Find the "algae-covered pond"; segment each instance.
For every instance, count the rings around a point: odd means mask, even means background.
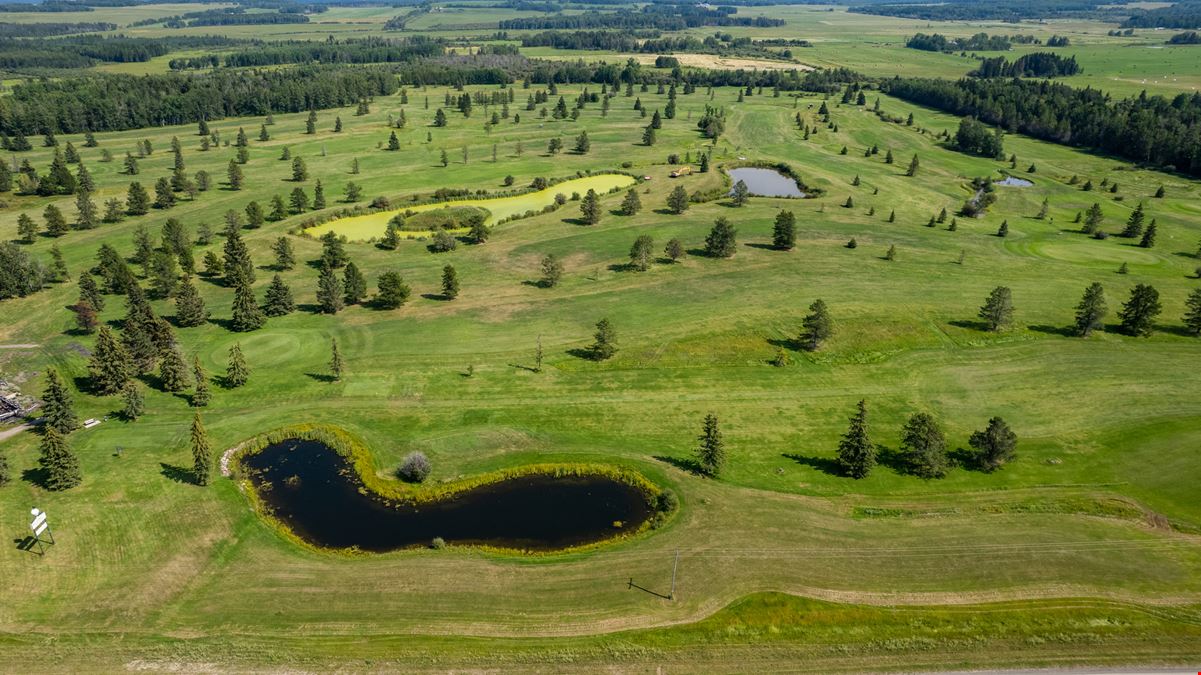
[[[399,213],[421,213],[439,209],[470,206],[486,209],[490,214],[484,223],[489,225],[529,211],[538,211],[554,203],[555,194],[563,194],[569,197],[574,193],[584,194],[590,189],[602,194],[615,189],[632,185],[636,182],[633,177],[621,174],[600,174],[564,181],[543,190],[508,197],[465,199],[403,207],[364,215],[337,219],[306,229],[305,233],[316,236],[332,231],[353,241],[361,241],[383,237],[390,218]],[[425,232],[406,232],[409,236],[429,234]]]

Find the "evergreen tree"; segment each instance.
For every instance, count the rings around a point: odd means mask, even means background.
[[[992,417],[985,430],[973,432],[969,439],[969,444],[975,451],[975,461],[982,470],[989,472],[993,471],[1016,456],[1016,448],[1017,436],[1003,419],[999,417]]]
[[[97,208],[89,192],[81,191],[76,195],[76,229],[93,229],[99,224],[99,216]]]
[[[586,130],[580,132],[576,139],[574,150],[578,154],[586,154],[590,149],[591,144],[588,136]]]
[[[52,425],[47,425],[43,433],[40,448],[39,464],[45,476],[44,484],[47,490],[58,491],[69,489],[78,485],[82,482],[81,470],[77,456],[73,452],[65,435]]]
[[[230,227],[226,232],[226,239],[223,249],[223,259],[226,285],[235,286],[239,278],[249,284],[255,281],[254,267],[249,255],[248,249],[238,230]]]
[[[1194,336],[1201,336],[1201,289],[1194,289],[1187,297],[1185,303],[1185,313],[1183,316],[1183,322],[1188,333]]]
[[[451,265],[447,265],[443,267],[441,280],[442,294],[444,298],[453,300],[458,297],[460,290],[460,284],[456,269]]]
[[[21,213],[18,217],[17,226],[19,235],[24,242],[30,244],[34,243],[38,228],[35,221],[25,213]]]
[[[193,460],[193,480],[200,486],[207,486],[211,480],[212,468],[213,463],[211,445],[205,428],[202,422],[199,411],[195,411],[191,427],[191,445]]]
[[[927,413],[916,413],[910,417],[902,429],[902,440],[901,449],[910,471],[923,478],[942,478],[948,470],[948,461],[945,437],[941,428],[933,416]]]
[[[398,151],[400,148],[400,143],[395,131],[391,131],[387,144],[387,149],[390,151]]]
[[[69,274],[62,251],[56,243],[51,246],[50,252],[52,261],[50,268],[50,276],[53,281],[62,282],[69,279]]]
[[[1104,216],[1099,203],[1094,203],[1088,210],[1084,218],[1084,225],[1082,229],[1085,234],[1094,234],[1099,228]]]
[[[985,323],[989,331],[998,331],[1009,326],[1012,322],[1014,310],[1011,290],[1007,287],[999,286],[992,291],[977,314]]]
[[[209,314],[205,306],[204,301],[195,285],[190,278],[185,278],[179,285],[175,294],[176,316],[176,323],[182,327],[193,327],[202,325],[207,322]]]
[[[69,229],[66,221],[62,213],[57,206],[50,204],[45,207],[43,214],[45,224],[46,234],[52,237],[59,237],[65,235]]]
[[[656,141],[656,132],[653,126],[648,125],[644,130],[642,136],[642,144],[649,147],[654,145]]]
[[[1102,327],[1104,318],[1108,310],[1103,288],[1101,284],[1094,281],[1085,291],[1076,309],[1074,332],[1081,337],[1088,337],[1094,330]]]
[[[317,298],[321,313],[335,314],[343,308],[344,287],[331,267],[327,265],[322,265],[319,277],[317,292]]]
[[[317,116],[315,110],[310,110],[309,114],[306,120],[306,135],[314,135],[316,132],[316,128]]]
[[[473,243],[477,245],[486,243],[492,232],[483,221],[480,220],[473,223],[468,234],[468,239]]]
[[[1162,309],[1158,291],[1150,285],[1139,284],[1132,289],[1130,297],[1119,313],[1120,327],[1123,333],[1133,336],[1148,336],[1153,332],[1155,318],[1159,315]]]
[[[594,189],[589,189],[581,201],[581,218],[583,222],[589,225],[594,225],[598,223],[601,217],[602,211],[598,196]]]
[[[276,273],[266,291],[263,309],[265,315],[269,317],[283,316],[292,312],[295,308],[292,292],[280,275]]]
[[[208,376],[202,365],[199,356],[195,356],[193,364],[193,375],[195,382],[195,388],[192,396],[190,402],[193,407],[206,407],[211,399],[211,392],[208,380]]]
[[[123,418],[128,421],[134,421],[141,417],[144,412],[144,402],[140,389],[134,380],[130,380],[125,385],[122,391],[122,399],[123,403],[122,414]]]
[[[622,201],[621,210],[622,215],[629,216],[636,215],[641,209],[641,204],[640,199],[635,189],[630,189],[626,194]]]
[[[733,185],[731,193],[731,198],[732,204],[736,207],[742,207],[748,200],[750,195],[748,187],[744,181],[740,180]]]
[[[327,206],[321,181],[319,179],[315,182],[314,189],[314,194],[312,208],[316,210],[324,209]]]
[[[174,294],[178,281],[178,270],[175,259],[169,252],[162,250],[156,250],[152,255],[151,263],[150,292],[151,297],[158,299],[165,299]]]
[[[96,344],[89,362],[89,371],[92,389],[96,394],[105,396],[117,393],[128,383],[132,376],[133,367],[128,353],[108,326],[100,326]]]
[[[667,242],[664,251],[665,254],[673,263],[678,261],[684,255],[684,251],[682,243],[678,239],[674,238]]]
[[[348,256],[346,252],[343,240],[339,237],[334,232],[330,231],[322,235],[320,239],[323,248],[322,252],[321,261],[322,265],[335,269],[345,266],[349,260]]]
[[[920,166],[919,157],[915,154],[912,159],[906,172],[906,176],[911,177],[916,176]]]
[[[251,201],[245,206],[246,223],[245,227],[248,229],[257,229],[262,227],[266,221],[266,215],[260,204],[256,201]]]
[[[833,323],[826,305],[822,299],[817,299],[809,307],[809,314],[805,316],[802,322],[803,329],[799,341],[810,351],[820,348],[821,344],[833,335]]]
[[[676,186],[670,194],[667,200],[668,209],[674,214],[679,215],[685,212],[689,206],[689,198],[684,186]]]
[[[719,475],[726,461],[726,454],[717,416],[710,412],[705,418],[702,427],[702,432],[698,438],[699,444],[695,452],[697,465],[701,473],[707,476],[715,478]]]
[[[6,455],[0,450],[0,487],[3,487],[11,481],[11,469]]]
[[[1004,220],[1000,226],[997,232],[997,236],[1003,238],[1007,237],[1009,232],[1009,228],[1007,220]]]
[[[336,339],[331,338],[331,351],[330,370],[333,381],[340,381],[344,373],[345,365],[337,344]]]
[[[349,262],[343,272],[343,279],[344,299],[346,305],[360,304],[367,294],[367,284],[366,280],[354,262]]]
[[[50,367],[47,371],[45,388],[41,397],[43,403],[42,414],[46,427],[62,434],[68,434],[78,426],[78,420],[74,411],[71,395],[57,369]]]
[[[78,283],[80,291],[80,302],[86,302],[97,311],[102,311],[105,305],[104,297],[97,285],[94,278],[90,273],[86,271],[79,275]]]
[[[1151,222],[1147,227],[1142,236],[1139,246],[1143,248],[1152,248],[1155,242],[1157,233],[1157,222],[1153,218]]]
[[[265,325],[267,318],[257,303],[253,290],[248,280],[240,275],[235,278],[231,325],[233,330],[241,332],[257,330]]]
[[[792,250],[795,246],[796,240],[795,217],[792,211],[788,210],[781,210],[776,216],[773,228],[773,247],[779,250]]]
[[[869,436],[866,402],[862,399],[858,404],[857,413],[851,418],[848,430],[840,442],[838,450],[838,461],[844,473],[852,478],[859,479],[866,477],[874,466],[876,461],[876,449]]]
[[[401,275],[397,272],[389,270],[381,274],[378,283],[378,292],[376,298],[376,305],[383,309],[396,309],[404,305],[407,301],[411,292],[409,286],[405,284]]]
[[[542,259],[540,265],[542,273],[540,285],[545,288],[549,288],[557,286],[562,276],[564,269],[563,263],[554,254],[547,254]]]
[[[306,192],[300,187],[296,187],[291,191],[290,200],[290,205],[292,213],[297,214],[303,213],[309,209],[309,202]]]
[[[180,392],[188,386],[188,380],[187,367],[177,347],[172,346],[165,354],[160,364],[160,382],[163,390],[169,392]]]
[[[235,343],[230,349],[228,353],[228,360],[225,379],[224,383],[227,388],[237,388],[245,385],[248,380],[249,374],[249,370],[239,343]]]
[[[394,217],[387,225],[385,235],[379,244],[379,247],[386,250],[395,250],[399,248],[401,242],[400,229],[396,222]],[[402,215],[398,214],[397,218],[403,219]]]
[[[629,252],[630,263],[633,268],[639,271],[645,271],[649,268],[653,255],[653,238],[649,235],[639,235],[633,244]]]
[[[227,182],[231,190],[240,190],[244,182],[244,175],[242,170],[238,163],[234,160],[230,160],[227,169]]]
[[[612,325],[608,319],[601,319],[596,325],[596,330],[594,334],[594,342],[590,349],[593,360],[606,360],[612,357],[615,353],[617,349],[616,344],[616,332]]]
[[[719,217],[705,240],[705,252],[707,256],[717,258],[728,258],[733,256],[736,250],[736,231],[725,217]]]
[[[1127,238],[1132,238],[1139,237],[1143,234],[1144,228],[1144,220],[1145,218],[1143,204],[1140,202],[1130,216],[1125,227],[1120,236]]]

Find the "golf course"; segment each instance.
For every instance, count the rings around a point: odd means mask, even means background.
[[[827,92],[672,82],[672,69],[638,65],[649,84],[522,80],[501,84],[401,84],[350,104],[119,129],[29,135],[32,149],[2,153],[18,184],[0,196],[0,241],[48,268],[45,286],[0,301],[0,389],[37,402],[24,432],[0,425],[0,521],[0,670],[73,672],[446,671],[876,672],[1021,668],[1186,667],[1201,662],[1201,430],[1201,341],[1188,319],[1201,279],[1201,183],[1188,173],[990,126],[1003,152],[969,153],[956,143],[964,117],[903,99],[886,63],[912,55],[900,75],[956,78],[961,57],[884,43],[928,22],[793,6],[738,8],[739,15],[785,17],[788,28],[729,29],[770,39],[827,20],[799,61],[819,70],[843,66],[883,80],[838,83]],[[75,222],[77,194],[21,194],[22,161],[44,174],[68,143],[95,186],[87,193],[102,213],[110,200],[121,214],[53,235],[53,210]],[[230,27],[317,41],[340,30],[372,32],[408,8],[333,7],[308,24]],[[136,358],[130,325],[141,311],[171,336],[165,350],[108,391],[99,383],[112,335]],[[406,30],[479,36],[523,12],[482,6],[414,14]],[[44,439],[59,438],[47,381],[59,376],[78,424],[60,437],[77,459],[78,484],[57,490]],[[1136,92],[1106,74],[1103,24],[1081,20],[1034,31],[1073,31],[1089,83],[1121,97]],[[738,166],[787,170],[805,198],[763,197],[728,176]],[[917,467],[907,424],[922,413],[946,441],[934,471]],[[857,419],[869,437],[872,461],[858,474],[840,452]],[[998,418],[1016,439],[1011,453],[988,464],[979,448]],[[1133,331],[1126,306],[1150,286],[1161,309]],[[1078,309],[1092,283],[1101,286],[1104,310],[1081,332]],[[55,541],[39,548],[26,522],[31,508],[46,511]],[[175,15],[194,6],[145,5],[135,18]],[[176,174],[193,182],[166,199],[155,186]],[[126,210],[135,181],[155,204]],[[1000,287],[1011,303],[1001,320],[988,310]],[[475,216],[472,226],[439,227],[451,212]],[[579,53],[542,46],[535,54],[569,62]],[[782,213],[796,224],[791,246],[780,243]],[[128,33],[152,39],[169,29],[148,23]],[[721,462],[703,452],[720,437]],[[625,55],[596,56],[619,70]],[[817,300],[828,321],[814,333]]]

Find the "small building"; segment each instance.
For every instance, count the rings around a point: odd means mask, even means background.
[[[4,396],[0,396],[0,422],[4,422],[21,415],[22,411],[21,407],[17,399],[16,393]]]

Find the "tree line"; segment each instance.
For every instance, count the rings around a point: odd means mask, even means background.
[[[1011,47],[1011,42],[1009,36],[997,35],[991,36],[983,32],[975,34],[967,38],[950,38],[938,33],[928,35],[919,32],[907,40],[905,46],[909,48],[927,51],[944,52],[969,51],[1008,51]]]
[[[569,30],[606,28],[615,29],[651,29],[675,31],[704,26],[778,27],[786,24],[784,20],[765,17],[733,17],[734,8],[676,5],[655,6],[651,5],[639,11],[622,10],[604,13],[592,11],[574,15],[554,15],[502,20],[498,26],[499,30],[544,30],[548,29]]]
[[[296,41],[263,44],[252,48],[235,51],[218,58],[225,67],[257,67],[287,64],[338,64],[399,63],[441,55],[446,47],[446,41],[418,36],[401,40],[376,38],[319,43],[307,41]],[[212,65],[214,54],[197,57],[172,59],[169,64],[172,70],[204,68]]]
[[[971,116],[989,124],[1057,143],[1096,150],[1137,162],[1195,175],[1201,175],[1201,93],[1180,94],[1170,100],[1163,97],[1146,95],[1114,101],[1102,92],[1090,88],[1080,89],[1047,81],[968,78],[955,81],[898,77],[881,82],[881,90],[911,102],[964,116]]]
[[[1004,57],[985,58],[978,67],[970,73],[971,76],[986,78],[1004,77],[1009,78],[1035,77],[1040,78],[1051,78],[1078,74],[1081,70],[1074,56],[1065,58],[1049,52],[1033,52],[1022,56],[1011,62]]]

